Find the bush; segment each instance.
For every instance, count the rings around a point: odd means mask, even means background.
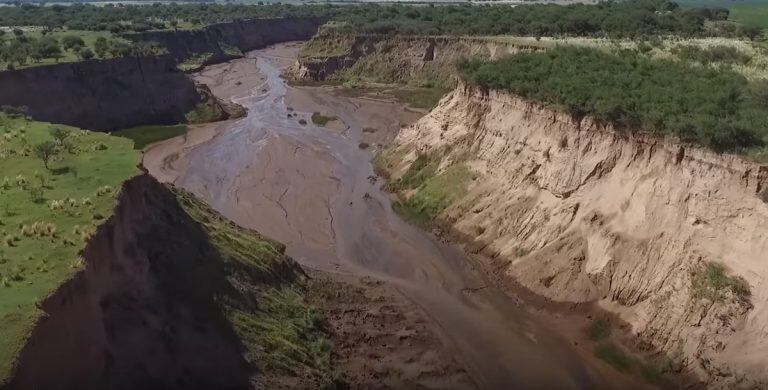
[[[751,58],[734,47],[723,45],[718,45],[707,48],[691,45],[678,45],[672,49],[672,53],[684,60],[693,61],[705,64],[716,63],[745,64],[749,62]]]
[[[723,300],[729,290],[737,299],[747,303],[751,296],[750,288],[745,279],[739,276],[730,276],[726,274],[724,265],[712,262],[709,262],[696,266],[691,273],[691,279],[693,291],[695,297],[708,299],[714,302]]]
[[[314,112],[312,115],[311,119],[313,123],[319,126],[325,126],[328,122],[338,119],[335,117],[329,116],[325,116],[318,112]]]

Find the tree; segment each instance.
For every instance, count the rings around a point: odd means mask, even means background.
[[[57,150],[56,145],[53,141],[45,141],[34,146],[34,150],[35,156],[42,160],[46,169],[50,170],[49,165],[50,160],[55,156]]]
[[[65,149],[69,149],[71,131],[59,127],[55,127],[51,132],[51,136],[56,147],[59,147]]]
[[[24,35],[24,31],[22,29],[18,28],[14,28],[13,30],[13,34],[17,37],[20,37]]]
[[[109,49],[109,44],[106,38],[104,37],[98,37],[95,42],[94,46],[95,52],[100,58],[105,58]]]
[[[40,56],[44,58],[55,58],[58,62],[58,60],[62,55],[62,51],[57,40],[51,37],[41,37],[35,44],[35,52]]]
[[[84,60],[88,60],[93,59],[95,55],[93,51],[89,48],[85,47],[86,48],[82,48],[76,52],[76,53],[80,59]]]
[[[69,34],[63,37],[61,42],[65,50],[71,50],[77,46],[84,47],[85,43],[82,38],[76,35]]]

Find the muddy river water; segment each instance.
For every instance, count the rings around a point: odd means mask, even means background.
[[[424,310],[445,342],[450,344],[480,388],[626,388],[627,384],[604,377],[605,368],[579,354],[570,342],[532,317],[520,302],[489,285],[460,250],[401,220],[391,209],[389,195],[381,189],[382,181],[374,176],[371,161],[374,152],[359,147],[364,128],[378,127],[382,133],[414,120],[419,115],[391,102],[343,97],[320,88],[290,88],[280,76],[282,71],[296,59],[297,44],[285,44],[250,53],[248,58],[210,67],[196,76],[222,98],[230,98],[248,109],[247,117],[193,130],[187,137],[169,140],[147,150],[144,163],[154,176],[202,195],[218,210],[236,222],[287,244],[287,252],[306,267],[331,272],[374,277],[390,284]],[[340,119],[326,127],[314,126],[306,107],[322,107],[324,112]]]

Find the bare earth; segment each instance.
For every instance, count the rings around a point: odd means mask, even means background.
[[[288,87],[279,74],[296,59],[298,44],[284,44],[251,53],[247,58],[205,68],[196,78],[208,84],[218,97],[232,99],[250,110],[247,118],[196,127],[187,136],[152,145],[145,153],[144,165],[157,179],[179,185],[207,199],[218,210],[241,225],[252,228],[287,244],[289,254],[304,266],[346,281],[336,294],[322,296],[337,347],[335,360],[355,388],[641,388],[645,386],[593,358],[591,351],[576,345],[585,322],[582,316],[565,332],[550,325],[570,320],[533,309],[521,299],[496,289],[460,250],[404,222],[391,211],[389,195],[380,189],[382,183],[374,174],[370,161],[379,145],[388,142],[402,125],[411,123],[421,116],[395,103],[378,99],[346,97],[328,88]],[[314,126],[310,118],[313,110],[339,119],[325,127]],[[360,148],[361,141],[374,146],[367,149]]]

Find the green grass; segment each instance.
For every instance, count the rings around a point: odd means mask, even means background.
[[[597,341],[603,340],[610,336],[612,331],[610,322],[604,319],[599,319],[592,322],[587,329],[587,335],[590,340]]]
[[[321,126],[325,126],[330,122],[336,120],[337,118],[333,116],[325,116],[318,112],[314,112],[311,117],[312,122],[316,125]]]
[[[317,384],[316,388],[321,388],[334,381],[330,358],[331,345],[324,331],[322,314],[306,300],[302,273],[297,264],[284,255],[284,246],[266,238],[253,231],[239,227],[219,214],[188,192],[176,189],[176,196],[185,211],[203,227],[217,255],[225,265],[227,281],[238,289],[239,293],[233,296],[225,288],[215,292],[216,300],[229,323],[246,348],[245,359],[264,374],[303,378]],[[252,295],[256,301],[256,306],[242,302],[242,295]]]
[[[50,163],[50,171],[32,152],[34,145],[51,140],[53,125],[0,116],[0,240],[0,350],[0,381],[7,377],[13,360],[20,350],[35,322],[42,313],[36,308],[35,303],[46,297],[79,268],[78,253],[84,248],[86,241],[99,225],[109,218],[115,205],[115,196],[123,181],[138,173],[139,154],[134,151],[130,140],[61,126],[55,126],[70,130],[71,152],[62,151]]]
[[[116,131],[112,133],[112,135],[126,138],[133,140],[135,149],[140,150],[153,143],[186,134],[188,130],[186,125],[173,125],[171,126],[142,126]]]
[[[768,28],[768,5],[764,4],[755,4],[753,5],[744,5],[734,6],[730,9],[731,13],[729,18],[739,23],[749,26]]]
[[[389,184],[388,189],[394,192],[418,188],[428,180],[434,176],[437,170],[439,161],[436,154],[428,154],[424,153],[419,155],[411,164],[403,175],[393,182]]]
[[[763,0],[740,0],[736,1],[732,0],[678,0],[677,3],[684,7],[720,7],[730,9],[729,19],[742,24],[750,26],[764,27],[768,27],[768,4]]]
[[[691,273],[691,280],[695,297],[710,299],[712,302],[724,300],[728,291],[729,291],[738,299],[743,302],[749,302],[751,295],[750,288],[746,280],[738,276],[728,276],[723,265],[712,262],[698,265]]]
[[[405,87],[407,88],[395,89],[391,92],[398,100],[414,108],[423,109],[431,109],[435,107],[440,100],[448,91],[442,88],[415,88]]]
[[[455,165],[448,168],[443,172],[434,176],[425,178],[422,184],[417,187],[416,192],[405,200],[393,203],[393,209],[405,219],[421,226],[427,225],[431,222],[447,207],[454,201],[462,197],[466,192],[468,184],[472,177],[470,169],[463,165]]]
[[[605,342],[598,345],[595,349],[595,355],[602,360],[606,362],[621,372],[627,372],[631,371],[634,363],[633,359],[620,348],[614,344],[609,342]]]

